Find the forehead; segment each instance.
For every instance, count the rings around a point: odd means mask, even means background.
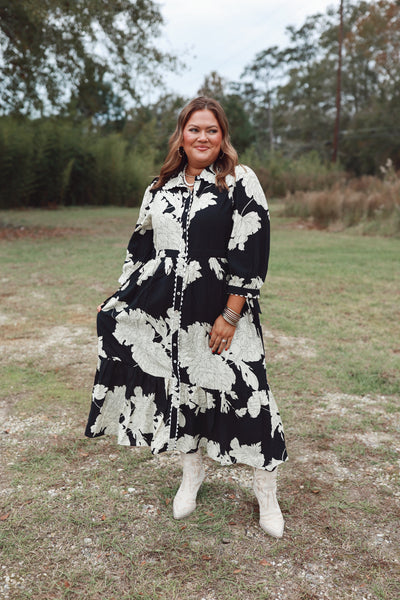
[[[192,125],[204,126],[209,127],[215,126],[219,127],[219,123],[213,112],[207,109],[202,109],[204,110],[199,110],[192,113],[187,122],[185,127]]]

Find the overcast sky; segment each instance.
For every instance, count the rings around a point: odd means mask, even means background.
[[[339,0],[160,0],[159,4],[166,24],[160,44],[162,48],[180,55],[187,65],[188,69],[180,75],[168,75],[168,85],[170,89],[187,97],[195,96],[206,75],[214,70],[230,81],[238,81],[244,67],[252,61],[257,53],[266,48],[273,45],[284,47],[287,42],[285,30],[288,25],[301,26],[307,17],[320,12],[324,13],[328,6],[339,6]]]

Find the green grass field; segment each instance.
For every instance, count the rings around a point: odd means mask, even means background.
[[[1,477],[0,500],[0,598],[46,600],[392,600],[400,597],[400,267],[400,240],[309,230],[293,219],[279,217],[280,206],[272,204],[272,247],[269,273],[261,301],[270,383],[284,419],[290,460],[279,472],[279,499],[287,523],[283,540],[274,540],[258,529],[257,504],[251,489],[251,472],[245,467],[223,468],[207,460],[207,478],[202,487],[196,512],[185,521],[173,521],[171,502],[181,479],[177,455],[154,457],[146,450],[118,447],[113,439],[89,440],[83,437],[96,361],[95,307],[116,288],[126,246],[137,217],[136,209],[100,208],[0,212],[0,327],[0,415]]]

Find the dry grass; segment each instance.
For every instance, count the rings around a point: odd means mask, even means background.
[[[273,236],[271,271],[262,301],[270,380],[283,414],[291,461],[279,472],[280,499],[287,526],[282,541],[264,535],[258,525],[258,507],[251,490],[251,473],[246,467],[223,468],[207,460],[207,477],[199,496],[198,510],[184,522],[173,520],[171,503],[181,475],[177,455],[167,453],[155,459],[148,451],[117,447],[113,439],[87,440],[83,436],[96,357],[94,316],[96,305],[114,286],[136,213],[125,209],[9,213],[1,215],[16,227],[69,227],[72,233],[60,236],[24,237],[1,241],[2,280],[0,314],[3,341],[0,356],[1,473],[0,510],[0,598],[10,600],[393,600],[400,597],[399,527],[400,507],[400,384],[398,240],[390,239],[360,237],[299,229],[293,220],[278,219],[272,206]]]
[[[379,233],[396,236],[400,236],[400,175],[382,180],[378,178],[366,176],[345,182],[337,182],[330,188],[322,191],[304,192],[297,192],[287,196],[283,213],[287,216],[295,216],[310,220],[315,226],[325,228],[329,227],[340,228],[346,228],[360,225],[363,233]]]

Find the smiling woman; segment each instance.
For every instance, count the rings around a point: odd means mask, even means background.
[[[287,459],[282,423],[267,378],[258,302],[259,293],[267,272],[269,249],[269,216],[267,202],[257,178],[251,169],[238,165],[237,155],[230,142],[226,117],[219,102],[201,96],[189,103],[182,111],[170,140],[170,149],[159,176],[146,191],[136,228],[130,241],[119,290],[100,306],[98,316],[99,360],[86,435],[93,437],[107,433],[116,433],[120,444],[135,446],[150,446],[153,454],[176,449],[182,453],[183,479],[173,503],[173,516],[179,520],[195,510],[197,492],[203,480],[202,449],[213,459],[223,465],[243,463],[254,468],[254,490],[260,504],[260,526],[274,537],[282,537],[284,522],[276,497],[276,467]]]
[[[193,113],[184,128],[183,133],[183,149],[186,154],[191,173],[186,168],[186,175],[194,178],[196,175],[200,174],[203,168],[215,162],[219,155],[221,150],[222,132],[217,119],[210,110],[204,109]]]

